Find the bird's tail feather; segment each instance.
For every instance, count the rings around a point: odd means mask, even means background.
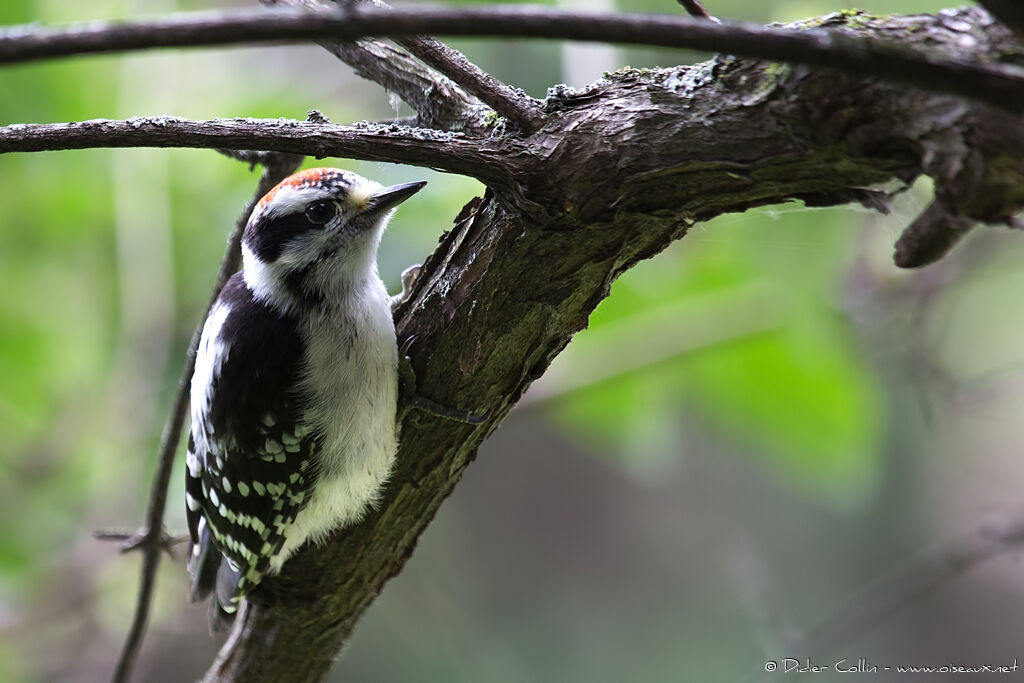
[[[222,559],[221,554],[213,544],[210,532],[206,525],[204,520],[200,520],[198,541],[192,546],[188,561],[188,570],[191,576],[190,587],[190,601],[197,602],[204,600],[214,588],[218,569]]]
[[[194,545],[188,561],[188,569],[191,575],[190,588],[190,598],[192,602],[199,602],[209,597],[209,627],[212,634],[226,631],[233,623],[237,609],[237,586],[240,572],[219,551],[213,543],[210,531],[201,521],[199,531],[199,542]]]

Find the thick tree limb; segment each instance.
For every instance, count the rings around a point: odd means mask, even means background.
[[[818,205],[859,199],[879,204],[885,193],[864,191],[884,183],[892,192],[925,172],[935,177],[947,208],[977,220],[995,220],[1024,208],[1024,125],[1004,112],[947,96],[910,91],[881,82],[730,58],[719,58],[699,67],[620,72],[586,90],[552,92],[545,104],[549,120],[531,139],[531,147],[495,157],[505,176],[515,180],[467,207],[424,267],[410,298],[395,312],[400,337],[416,336],[412,359],[424,394],[445,404],[492,411],[488,424],[476,429],[411,414],[403,422],[398,464],[378,510],[319,549],[308,548],[287,563],[281,576],[266,580],[247,603],[206,681],[313,681],[323,679],[356,622],[389,577],[400,571],[420,535],[483,441],[587,319],[619,274],[680,238],[694,221],[799,196]],[[972,48],[949,23],[979,23],[981,12],[960,10],[939,19],[917,20],[917,39],[960,59],[991,59],[1007,47],[1005,31],[978,30]],[[903,18],[859,27],[878,36],[906,32]]]
[[[183,15],[175,18],[124,23],[94,23],[63,28],[13,27],[0,34],[0,64],[72,55],[166,47],[201,46],[279,41],[298,42],[320,39],[353,40],[372,35],[393,37],[433,33],[441,35],[510,36],[627,43],[728,52],[739,55],[828,67],[865,76],[877,76],[929,89],[976,98],[1015,112],[1024,112],[1024,77],[1018,69],[985,65],[977,62],[940,56],[931,50],[903,50],[898,39],[885,43],[859,39],[833,31],[795,31],[737,23],[721,24],[691,17],[633,14],[606,15],[591,13],[504,7],[484,10],[457,10],[422,8],[381,11],[348,9],[344,12],[283,12],[273,17],[249,11],[219,14]],[[988,16],[973,16],[976,26]],[[906,27],[925,21],[904,22]]]

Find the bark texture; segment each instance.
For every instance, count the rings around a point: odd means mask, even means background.
[[[486,424],[475,428],[411,412],[404,418],[398,464],[379,509],[322,548],[304,550],[252,595],[205,681],[322,681],[356,622],[389,578],[400,571],[422,532],[487,437],[525,391],[586,322],[617,276],[639,261],[657,254],[696,222],[756,206],[798,199],[815,206],[857,202],[883,210],[890,196],[924,173],[936,180],[936,204],[919,219],[904,249],[903,260],[927,262],[950,245],[949,230],[962,234],[973,221],[1001,223],[1024,207],[1024,126],[1017,116],[978,103],[825,70],[719,56],[701,65],[654,70],[624,69],[581,91],[553,88],[544,103],[543,125],[528,137],[494,137],[450,169],[487,179],[488,194],[468,204],[425,265],[411,297],[395,314],[400,338],[417,335],[410,353],[422,393],[438,402],[491,414]],[[1023,53],[1009,31],[980,10],[964,9],[933,16],[873,18],[853,13],[832,14],[815,25],[895,40],[971,61],[1014,61]]]

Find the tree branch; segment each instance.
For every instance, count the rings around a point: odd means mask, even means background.
[[[468,129],[478,134],[483,128],[484,104],[529,133],[542,122],[542,114],[537,102],[520,91],[511,88],[475,65],[459,52],[430,37],[408,36],[397,40],[409,53],[372,39],[354,41],[324,40],[317,41],[341,60],[357,69],[360,74],[397,93],[419,113],[424,126],[442,129]],[[264,4],[318,11],[330,11],[328,6],[314,0],[261,0]],[[361,0],[362,4],[349,3],[348,10],[368,6],[384,13],[393,9],[381,0]]]
[[[500,155],[518,147],[514,141],[476,141],[457,134],[385,124],[364,124],[348,126],[278,119],[223,119],[196,121],[163,116],[50,124],[14,124],[0,128],[0,153],[115,147],[153,147],[264,150],[319,157],[332,156],[424,166],[477,178],[486,183],[507,185],[511,180],[502,173]]]
[[[375,82],[397,95],[418,113],[415,125],[442,130],[462,130],[475,133],[482,132],[486,108],[447,77],[426,66],[405,51],[381,41],[370,39],[351,41],[320,39],[318,43],[340,60],[353,68],[358,75]],[[315,0],[260,0],[264,5],[322,10],[327,6]]]
[[[700,17],[708,20],[717,21],[703,6],[699,0],[677,0],[678,4],[684,8],[691,16]]]
[[[171,473],[189,403],[190,385],[196,359],[196,352],[203,327],[210,310],[228,279],[239,267],[241,237],[250,214],[259,199],[270,189],[297,168],[303,158],[291,155],[277,154],[261,160],[265,166],[255,194],[241,215],[229,239],[227,250],[222,260],[212,295],[204,313],[191,338],[172,409],[164,428],[158,452],[157,466],[151,487],[145,525],[139,532],[125,540],[122,551],[138,549],[143,552],[141,576],[134,617],[118,660],[111,683],[127,683],[141,646],[148,620],[157,571],[162,551],[169,547],[163,522]]]
[[[411,36],[397,39],[398,43],[427,64],[444,74],[471,94],[516,125],[525,133],[531,133],[543,123],[543,114],[538,102],[521,91],[503,83],[471,62],[461,53],[433,38]]]
[[[803,638],[787,645],[787,651],[797,658],[824,654],[852,641],[950,581],[964,576],[981,564],[995,557],[1024,546],[1024,519],[1011,518],[981,524],[975,530],[930,553],[923,554],[881,578]]]
[[[425,63],[450,79],[462,88],[527,133],[531,132],[542,124],[542,115],[538,102],[521,91],[510,87],[472,63],[461,53],[431,37],[416,35],[398,38],[396,42]],[[368,6],[387,11],[394,9],[381,0],[360,0],[363,4],[355,6],[362,8]]]
[[[417,112],[417,126],[446,130],[461,130],[479,133],[484,130],[483,122],[487,109],[448,78],[429,69],[406,52],[380,41],[363,39],[350,43],[339,41],[319,41],[322,45],[341,60],[355,69],[357,74],[381,84],[388,90],[395,93]]]
[[[0,34],[0,64],[82,54],[167,47],[204,46],[278,41],[299,42],[320,39],[353,40],[371,35],[396,37],[422,34],[532,37],[639,44],[703,50],[827,67],[863,76],[871,76],[982,100],[1014,112],[1024,112],[1024,77],[1018,69],[988,65],[936,55],[932,50],[906,50],[896,44],[856,38],[836,31],[776,29],[741,23],[720,24],[690,17],[635,14],[610,15],[513,7],[483,10],[458,10],[423,8],[384,11],[348,9],[342,12],[281,12],[275,16],[247,11],[234,13],[182,15],[174,18],[121,23],[93,23],[46,30],[33,26],[12,27]],[[831,25],[843,24],[840,15],[832,15]]]
[[[982,5],[991,15],[1009,27],[1016,32],[1024,34],[1024,6],[1017,0],[978,0],[978,4]]]

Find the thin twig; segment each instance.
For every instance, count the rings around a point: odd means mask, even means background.
[[[1024,546],[1024,519],[1019,517],[983,523],[966,535],[933,552],[906,563],[881,578],[799,641],[791,644],[790,650],[791,656],[800,658],[830,651],[866,632],[889,617],[916,602],[951,580],[963,576],[985,561]]]
[[[543,114],[539,103],[520,90],[510,87],[469,61],[462,53],[433,38],[412,36],[398,39],[398,43],[424,62],[450,78],[460,86],[528,133],[540,127],[543,121]]]
[[[719,21],[709,13],[708,13],[699,0],[677,0],[678,4],[682,6],[691,16],[699,17],[716,22]]]
[[[134,617],[112,677],[112,683],[126,683],[129,679],[143,639],[148,620],[155,581],[162,550],[167,547],[167,537],[163,521],[174,457],[180,441],[185,416],[188,410],[191,378],[195,367],[196,351],[206,317],[227,280],[239,267],[241,236],[250,215],[258,200],[270,189],[297,168],[303,158],[295,155],[280,154],[263,159],[265,167],[254,196],[241,215],[229,240],[226,252],[221,262],[216,282],[207,308],[191,338],[172,409],[164,428],[158,452],[158,462],[151,488],[144,530],[125,539],[128,549],[139,548],[143,553],[141,576]]]
[[[541,126],[544,118],[540,103],[519,90],[505,84],[473,63],[460,52],[429,36],[408,36],[395,41],[422,61],[442,74],[519,127],[525,132],[532,132]],[[361,0],[362,6],[369,5],[385,10],[394,9],[381,0]]]
[[[525,132],[529,133],[539,128],[543,121],[543,113],[538,102],[521,91],[510,87],[468,60],[462,53],[429,36],[408,36],[395,40],[399,45],[454,84],[518,126]],[[369,7],[390,12],[393,8],[382,0],[360,0],[343,6],[346,11],[354,12]],[[274,0],[294,5],[301,2],[307,5],[311,0]],[[335,40],[336,45],[346,45]]]
[[[1024,111],[1024,75],[1015,67],[986,65],[826,30],[792,30],[739,23],[719,24],[696,18],[645,14],[607,14],[550,10],[526,7],[505,7],[488,9],[451,9],[421,8],[350,12],[281,12],[274,16],[250,12],[187,14],[170,18],[130,22],[77,24],[58,29],[41,29],[34,25],[12,27],[0,33],[0,63],[21,62],[72,55],[157,48],[276,42],[302,42],[324,38],[351,40],[373,35],[390,37],[429,34],[473,36],[507,36],[607,42],[696,49],[831,68],[978,99],[1014,112]]]
[[[954,209],[941,199],[941,184],[936,182],[936,198],[902,233],[894,248],[894,263],[900,268],[917,268],[934,263],[942,259],[977,223],[966,217],[957,215]]]
[[[372,81],[397,95],[417,112],[417,120],[410,125],[446,130],[460,130],[480,133],[484,131],[482,121],[486,113],[486,108],[443,74],[438,73],[402,49],[379,40],[368,38],[352,41],[346,41],[328,38],[316,41],[340,60],[354,69],[357,75]],[[317,0],[260,0],[264,5],[305,9],[323,9],[328,6]]]
[[[136,533],[106,529],[101,529],[93,532],[93,539],[104,541],[117,541],[126,542],[132,540],[136,535]],[[179,535],[177,536],[168,536],[169,546],[177,545],[189,539],[188,535]]]
[[[142,541],[144,537],[137,532],[118,531],[106,529],[93,531],[93,538],[102,541],[121,541],[120,553],[126,553],[143,547]],[[185,535],[172,536],[165,534],[161,541],[161,548],[173,559],[173,547],[186,541],[189,537]]]
[[[1018,0],[978,0],[978,4],[982,6],[993,16],[1001,22],[1019,34],[1024,35],[1024,5]]]
[[[506,85],[471,62],[461,53],[433,38],[422,36],[409,36],[396,41],[406,52],[372,39],[349,41],[330,39],[317,41],[341,60],[357,69],[357,73],[374,81],[395,92],[419,113],[422,125],[444,129],[474,123],[465,115],[473,110],[474,97],[529,133],[539,127],[543,116],[538,103],[523,93]],[[261,0],[263,4],[324,10],[326,6],[314,0]],[[354,12],[361,6],[369,6],[383,12],[394,8],[380,0],[361,0],[362,5],[355,2],[344,4],[343,11]]]
[[[338,41],[319,41],[321,45],[344,62],[355,68],[357,74],[378,83],[397,95],[418,113],[415,125],[443,130],[469,130],[480,133],[484,130],[482,122],[487,110],[471,96],[446,76],[436,73],[403,50],[380,41],[363,39],[352,42]]]

